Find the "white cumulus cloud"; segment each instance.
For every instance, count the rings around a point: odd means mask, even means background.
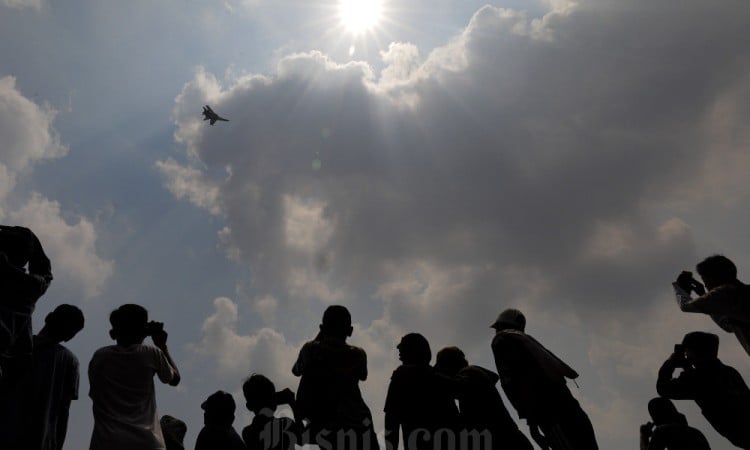
[[[100,257],[96,251],[97,235],[94,224],[87,218],[80,216],[75,217],[73,223],[69,223],[64,217],[59,203],[48,199],[39,194],[34,194],[30,200],[19,209],[11,212],[8,217],[12,223],[26,226],[32,229],[39,238],[47,255],[52,262],[54,280],[52,289],[58,284],[70,286],[82,292],[84,297],[90,299],[100,294],[105,283],[114,272],[114,262]]]
[[[62,142],[53,124],[57,112],[48,105],[39,105],[25,97],[17,88],[15,78],[7,76],[0,79],[0,136],[4,137],[0,150],[0,218],[5,223],[29,227],[38,235],[52,263],[55,280],[53,286],[62,285],[82,293],[84,299],[97,296],[114,269],[113,262],[99,257],[96,250],[97,234],[94,223],[86,217],[66,213],[60,204],[37,192],[18,192],[17,185],[21,179],[30,175],[36,165],[45,161],[64,157],[69,149]]]

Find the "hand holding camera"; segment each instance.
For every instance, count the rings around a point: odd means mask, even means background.
[[[640,432],[643,437],[647,437],[650,438],[653,432],[654,427],[653,423],[649,421],[649,422],[640,426]]]
[[[688,271],[681,272],[676,281],[679,286],[688,293],[693,292],[700,296],[705,294],[705,289],[702,283],[694,279],[692,272]]]
[[[151,321],[146,324],[146,331],[147,335],[151,337],[154,343],[154,345],[160,348],[165,347],[168,335],[164,328],[164,324],[161,322]]]
[[[281,405],[285,404],[290,405],[294,405],[295,401],[295,394],[289,387],[274,393],[274,401],[277,405]]]
[[[690,367],[690,364],[686,357],[684,348],[682,344],[675,344],[673,353],[670,358],[675,364],[675,366],[679,368],[686,369]]]

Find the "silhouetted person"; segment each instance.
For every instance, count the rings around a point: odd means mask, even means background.
[[[31,317],[37,301],[46,291],[52,279],[51,265],[38,239],[30,229],[22,227],[0,226],[0,291],[0,403],[6,398],[6,393],[14,388],[14,384],[19,378],[13,376],[14,370],[19,374],[28,368],[31,363],[32,345],[32,324]]]
[[[79,376],[79,362],[75,355],[60,343],[70,341],[84,326],[84,315],[78,307],[66,304],[61,304],[46,316],[43,328],[34,338],[33,367],[33,397],[32,424],[30,436],[32,440],[29,448],[44,450],[61,450],[65,439],[71,401],[78,398]]]
[[[184,438],[188,429],[185,422],[169,415],[163,415],[160,420],[160,424],[165,442],[165,446],[166,450],[184,450]]]
[[[30,425],[30,406],[28,398],[21,398],[28,384],[32,369],[32,315],[37,301],[46,291],[52,279],[50,262],[36,236],[28,228],[4,226],[0,225],[0,433],[0,448],[8,449],[28,446],[28,442],[20,442],[26,437],[23,432]]]
[[[160,450],[165,446],[157,412],[153,378],[155,374],[161,382],[175,386],[179,384],[180,374],[167,349],[167,333],[160,322],[149,322],[147,310],[139,305],[127,304],[121,306],[112,312],[109,319],[112,327],[109,334],[118,344],[101,348],[94,353],[89,365],[90,396],[93,402],[94,426],[89,450]],[[143,341],[150,335],[155,346],[144,345]]]
[[[297,420],[301,423],[302,419],[309,420],[309,428],[306,432],[311,443],[334,449],[349,449],[378,450],[378,445],[372,423],[371,413],[360,393],[359,382],[367,379],[367,360],[365,351],[361,348],[349,345],[345,340],[352,335],[351,315],[345,307],[338,305],[331,305],[325,310],[319,334],[315,340],[305,343],[292,370],[293,374],[301,377],[297,393]]]
[[[684,415],[678,412],[672,402],[668,399],[659,397],[651,400],[648,404],[648,408],[652,421],[640,426],[640,450],[664,450],[668,449],[683,450],[711,450],[708,442],[703,434],[698,430],[689,426]]]
[[[593,428],[589,419],[569,390],[566,384],[566,378],[574,379],[578,377],[577,372],[571,368],[532,337],[524,333],[526,319],[520,311],[513,309],[507,309],[501,313],[491,327],[497,331],[492,343],[492,349],[504,392],[522,419],[526,419],[531,431],[532,436],[542,448],[550,448],[556,450],[594,450],[598,449]]]
[[[750,287],[737,279],[737,270],[735,264],[725,256],[715,255],[705,259],[696,266],[696,270],[702,279],[704,284],[695,280],[690,272],[682,272],[673,284],[678,303],[682,311],[708,314],[725,331],[734,333],[736,337],[747,353],[750,354]],[[698,297],[693,299],[690,292],[695,292]]]
[[[285,417],[273,417],[278,404],[290,404],[294,409],[294,393],[288,389],[276,394],[274,385],[265,375],[253,374],[243,384],[243,391],[246,401],[246,406],[254,415],[252,423],[243,429],[242,437],[248,450],[294,450],[295,444],[299,442],[299,429],[292,419]]]
[[[461,423],[463,427],[461,437],[462,448],[468,450],[512,449],[517,450],[533,450],[533,446],[520,430],[508,412],[500,395],[495,386],[499,379],[498,375],[491,371],[482,367],[468,364],[464,354],[458,347],[445,347],[437,353],[435,366],[436,372],[452,379],[459,404]]]
[[[722,363],[718,358],[719,337],[713,334],[701,332],[692,332],[685,335],[681,345],[677,345],[674,352],[663,364],[658,373],[657,390],[660,396],[670,399],[681,400],[694,400],[701,409],[703,415],[716,431],[740,448],[750,448],[750,391],[739,373],[733,368]],[[676,369],[683,369],[676,379],[672,377]]]
[[[399,441],[399,428],[403,436],[405,450],[432,450],[456,448],[459,443],[458,429],[459,421],[458,412],[453,397],[452,386],[445,382],[443,377],[439,377],[430,363],[431,353],[428,341],[420,333],[410,333],[403,337],[397,347],[402,364],[392,374],[384,406],[385,418],[385,437],[389,450],[397,450]]]
[[[204,427],[199,433],[196,441],[195,450],[245,450],[245,445],[241,438],[233,427],[236,406],[233,398],[230,394],[223,391],[217,391],[209,396],[206,401],[202,403],[201,407],[204,411]]]
[[[47,315],[44,326],[37,336],[32,337],[34,348],[32,362],[15,385],[14,389],[5,398],[11,406],[12,417],[8,420],[0,422],[0,448],[7,450],[15,449],[24,450],[61,450],[66,436],[69,408],[71,401],[78,398],[79,372],[79,363],[74,354],[60,343],[71,339],[83,328],[84,318],[80,309],[72,305],[62,304]]]

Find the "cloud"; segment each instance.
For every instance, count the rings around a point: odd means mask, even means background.
[[[77,216],[72,224],[65,220],[59,203],[47,199],[39,194],[34,194],[31,199],[20,208],[9,213],[8,217],[12,223],[25,225],[31,228],[39,238],[48,256],[52,262],[54,278],[53,291],[59,285],[73,288],[83,292],[84,299],[90,299],[100,294],[105,283],[114,272],[114,262],[100,257],[96,251],[97,235],[94,224],[85,217]]]
[[[189,347],[196,356],[216,361],[216,374],[219,378],[231,380],[235,383],[253,372],[265,374],[279,386],[292,386],[291,368],[296,358],[296,348],[287,344],[283,335],[269,328],[262,328],[252,335],[243,335],[238,333],[237,326],[240,321],[240,316],[237,304],[228,298],[220,297],[213,300],[214,312],[203,323],[201,329],[202,334],[200,342]]]
[[[204,176],[203,173],[193,168],[187,167],[178,164],[171,158],[164,161],[160,161],[156,163],[157,169],[165,175],[168,180],[167,188],[177,199],[187,198],[194,204],[207,210],[212,214],[217,215],[221,212],[218,195],[218,189],[211,180]]]
[[[243,294],[268,314],[283,337],[259,330],[253,337],[221,336],[218,346],[253,348],[264,339],[280,347],[313,328],[325,303],[349,304],[362,327],[361,337],[380,364],[395,365],[390,349],[402,332],[423,331],[437,347],[457,342],[477,361],[488,362],[488,324],[502,307],[517,306],[528,312],[536,334],[564,349],[588,382],[583,400],[602,415],[594,421],[611,431],[621,419],[634,431],[637,408],[629,398],[613,398],[613,390],[635,387],[648,398],[660,353],[628,330],[662,329],[653,339],[665,342],[681,332],[681,316],[669,305],[674,322],[646,312],[668,301],[669,282],[680,269],[696,260],[699,236],[691,221],[695,198],[747,200],[746,124],[747,69],[750,65],[750,51],[740,43],[750,12],[727,1],[716,4],[688,1],[677,7],[644,2],[581,1],[577,5],[553,1],[555,9],[541,19],[529,19],[525,13],[487,6],[478,11],[461,35],[423,57],[411,43],[392,44],[382,55],[384,68],[378,73],[364,62],[337,63],[318,51],[284,57],[273,74],[242,77],[224,86],[201,68],[175,101],[176,140],[186,148],[186,158],[161,163],[172,192],[209,211],[218,204],[226,224],[219,237],[235,259],[248,266],[253,277]],[[207,101],[233,122],[207,128],[196,115],[196,107]],[[604,447],[621,448],[627,439],[624,433],[607,433]],[[226,312],[222,324],[236,324],[237,309],[223,301],[216,308]],[[381,374],[366,395],[376,399],[388,376]],[[605,381],[601,368],[615,365]],[[697,48],[706,59],[694,58]]]
[[[10,76],[0,77],[0,136],[3,136],[3,143],[0,149],[0,205],[5,200],[7,196],[15,187],[18,177],[29,172],[34,165],[44,160],[59,158],[67,154],[68,148],[61,143],[59,135],[53,127],[52,123],[57,113],[48,105],[38,105],[25,97],[16,87],[16,79]]]
[[[6,222],[30,227],[39,237],[52,262],[55,279],[52,289],[63,286],[83,293],[84,298],[93,298],[100,293],[105,282],[113,272],[113,262],[99,257],[96,252],[97,235],[94,224],[85,217],[64,212],[59,203],[37,192],[16,189],[18,182],[28,178],[36,164],[64,157],[68,152],[68,147],[61,142],[60,137],[53,124],[57,112],[48,105],[38,105],[27,98],[16,88],[16,78],[7,76],[0,79],[0,136],[4,137],[0,151],[0,218]]]

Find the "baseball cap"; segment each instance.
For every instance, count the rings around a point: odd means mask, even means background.
[[[516,309],[509,308],[500,313],[495,321],[491,324],[490,328],[500,329],[511,328],[523,331],[525,329],[526,321],[525,317],[522,312]]]

